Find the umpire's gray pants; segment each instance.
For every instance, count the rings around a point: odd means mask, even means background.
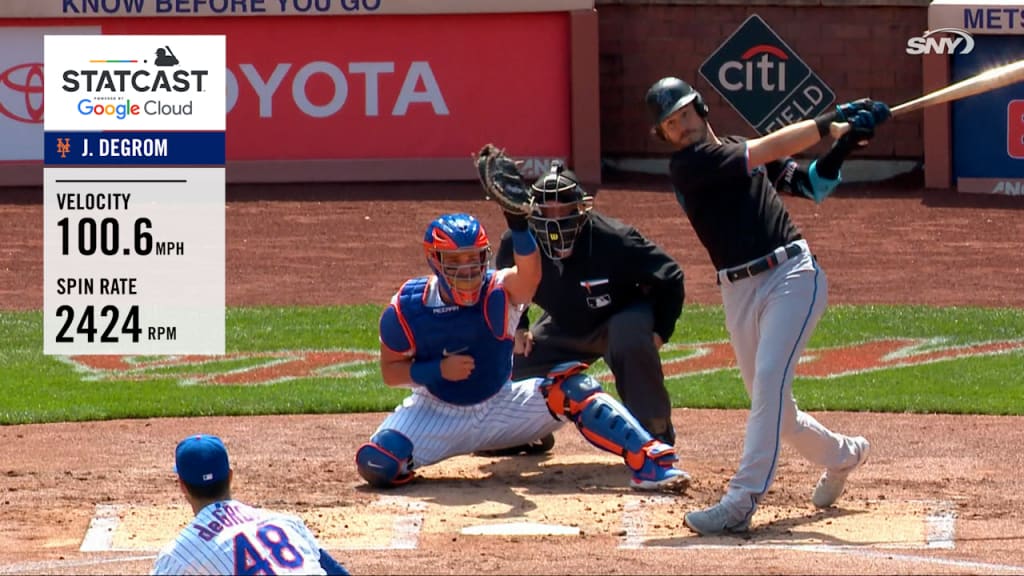
[[[613,315],[608,321],[589,334],[578,336],[568,334],[553,322],[552,318],[545,312],[530,328],[534,338],[534,347],[528,357],[515,355],[513,365],[513,379],[517,380],[533,377],[543,377],[556,365],[569,361],[581,361],[590,364],[603,357],[615,378],[616,391],[629,411],[656,438],[671,445],[675,444],[675,434],[671,419],[671,404],[664,382],[664,375],[659,354],[653,342],[654,309],[647,302],[637,302]]]

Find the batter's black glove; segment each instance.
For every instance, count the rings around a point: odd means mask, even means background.
[[[874,131],[875,123],[870,111],[860,111],[850,120],[850,130],[837,140],[834,147],[842,149],[847,155],[856,149],[866,147],[875,134]]]
[[[877,125],[882,123],[891,117],[891,111],[888,106],[883,102],[867,98],[863,98],[858,100],[841,104],[836,106],[836,120],[842,122],[851,122],[856,115],[862,111],[866,111],[870,113],[874,124]]]
[[[830,180],[834,180],[838,178],[841,165],[849,155],[856,150],[866,147],[874,136],[875,121],[872,112],[868,110],[861,110],[848,119],[850,129],[833,143],[832,148],[817,161],[816,168],[819,175]]]
[[[832,122],[845,122],[851,124],[858,124],[865,128],[868,124],[872,128],[883,123],[892,116],[891,109],[883,102],[866,98],[841,104],[832,109],[825,112],[814,118],[819,134],[823,137],[831,131]]]
[[[528,230],[527,216],[530,212],[532,197],[529,184],[523,178],[516,161],[507,155],[504,150],[498,148],[492,144],[486,144],[475,156],[474,161],[483,187],[488,198],[493,198],[501,207],[508,223],[509,228],[513,230]]]

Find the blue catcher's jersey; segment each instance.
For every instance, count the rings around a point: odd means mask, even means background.
[[[502,284],[501,275],[489,269],[484,278],[481,298],[474,306],[466,307],[446,304],[441,298],[436,285],[429,276],[408,280],[393,298],[380,319],[380,341],[390,349],[413,357],[415,361],[430,361],[457,354],[470,355],[474,360],[474,369],[465,381],[444,381],[440,386],[432,387],[430,392],[443,401],[455,405],[473,405],[490,398],[507,382],[511,374],[515,327],[522,310],[511,305]]]

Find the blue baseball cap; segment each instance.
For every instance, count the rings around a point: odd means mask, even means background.
[[[211,435],[198,434],[186,438],[179,443],[176,449],[175,471],[186,484],[197,486],[208,485],[225,480],[229,477],[230,467],[227,451],[225,446],[219,437]]]

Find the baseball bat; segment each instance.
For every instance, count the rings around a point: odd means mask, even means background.
[[[941,89],[929,93],[891,108],[891,112],[894,117],[938,104],[960,99],[987,92],[1024,80],[1024,59],[990,69]],[[849,130],[849,124],[842,122],[833,122],[830,126],[830,134],[837,139]]]

